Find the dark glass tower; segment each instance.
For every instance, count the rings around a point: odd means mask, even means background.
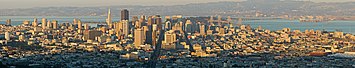
[[[127,9],[123,9],[121,12],[121,20],[129,20],[129,11]]]

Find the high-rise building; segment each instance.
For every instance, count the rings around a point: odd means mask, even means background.
[[[172,27],[172,23],[170,21],[166,21],[165,24],[165,29],[170,30]]]
[[[116,22],[115,28],[116,34],[119,36],[123,34],[123,28],[122,27],[123,23],[122,22],[118,22],[117,24]]]
[[[11,25],[11,19],[9,19],[6,21],[6,25],[12,26]]]
[[[218,26],[222,26],[222,18],[219,14],[217,21],[218,21]]]
[[[36,17],[32,23],[33,27],[37,27],[38,25],[37,19]]]
[[[74,19],[73,22],[74,25],[77,25],[78,24],[78,20],[76,19]]]
[[[189,33],[192,33],[193,31],[193,26],[191,21],[189,20],[186,21],[185,31]]]
[[[46,18],[42,18],[42,23],[41,21],[42,25],[42,29],[45,29],[47,25],[47,19]]]
[[[200,24],[199,29],[200,27],[200,33],[201,35],[205,35],[206,33],[205,29],[205,25],[204,24]]]
[[[111,28],[112,28],[112,21],[111,14],[111,10],[109,8],[107,17],[106,22],[108,27]]]
[[[209,22],[211,25],[214,21],[214,20],[213,16],[210,16]]]
[[[58,21],[54,20],[52,20],[53,25],[53,29],[58,29]]]
[[[143,26],[143,22],[136,21],[135,24],[136,29],[137,28],[141,28]],[[132,21],[132,23],[133,23],[133,22]]]
[[[173,30],[172,30],[165,32],[164,42],[166,43],[162,45],[162,49],[168,49],[166,50],[171,49],[175,49],[176,48],[176,44],[175,46],[174,44],[176,40],[176,35]]]
[[[121,20],[129,20],[129,11],[127,9],[123,9],[121,12]]]
[[[165,33],[165,39],[164,39],[166,43],[174,43],[176,40],[176,35],[173,30],[171,30],[166,32]]]
[[[153,29],[152,33],[151,37],[152,36],[151,42],[152,40],[152,45],[156,46],[154,45],[158,44],[156,43],[157,39],[157,31],[154,31]]]
[[[145,39],[143,31],[141,28],[138,28],[134,30],[134,42],[135,46],[143,45],[144,43],[144,37]]]
[[[157,24],[158,30],[161,30],[162,28],[162,19],[159,17],[155,19],[155,23]]]
[[[147,24],[148,26],[152,26],[150,25],[154,24],[154,20],[151,20],[154,18],[148,17]]]
[[[81,30],[82,28],[82,22],[80,20],[76,20],[78,21],[78,29]]]
[[[133,16],[132,18],[132,22],[138,21],[138,16]]]
[[[85,31],[86,30],[89,30],[90,27],[89,24],[86,23],[84,26]]]
[[[52,26],[52,25],[50,21],[47,21],[47,27],[48,29],[53,27]]]
[[[128,21],[129,20],[123,20],[121,21],[122,23],[122,28],[124,36],[128,36],[129,34],[130,29],[129,26],[130,25]]]
[[[11,40],[10,37],[10,33],[9,32],[5,32],[5,40]]]
[[[23,25],[29,26],[30,25],[30,21],[29,20],[25,20],[24,22],[23,20]]]

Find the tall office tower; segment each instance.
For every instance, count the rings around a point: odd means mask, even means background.
[[[161,30],[162,28],[162,19],[159,17],[155,19],[155,22],[158,26],[158,30]]]
[[[187,20],[185,24],[186,24],[185,27],[185,31],[188,33],[192,33],[193,31],[193,26],[191,21],[189,20]]]
[[[176,40],[176,35],[173,30],[171,30],[166,32],[165,33],[165,39],[164,39],[166,43],[174,43]]]
[[[53,25],[53,29],[57,29],[58,27],[58,21],[54,20],[52,20]]]
[[[142,26],[142,28],[140,28],[144,31],[143,32],[144,37],[148,36],[145,34],[149,31],[149,27],[147,26]],[[143,39],[146,40],[146,38]]]
[[[133,16],[132,18],[132,22],[138,21],[138,16]]]
[[[257,29],[260,30],[264,29],[262,27],[262,26],[259,25]]]
[[[170,30],[172,26],[172,23],[170,21],[166,21],[165,24],[165,29]]]
[[[213,24],[214,20],[213,16],[210,16],[209,23],[212,24]]]
[[[136,21],[135,24],[136,29],[137,28],[141,28],[143,26],[143,22]],[[132,21],[132,23],[133,23],[133,22]]]
[[[82,28],[82,22],[80,20],[76,20],[78,21],[78,25],[76,26],[78,26],[78,30],[81,30]]]
[[[222,26],[222,18],[219,14],[217,21],[218,21],[218,26]]]
[[[145,39],[143,31],[141,28],[138,28],[134,30],[134,43],[136,47],[140,45],[143,45],[144,43],[144,37]]]
[[[148,29],[145,33],[145,35],[146,43],[149,44],[153,45],[153,40],[152,42],[153,37],[152,39],[153,35],[152,37],[153,34],[153,31]]]
[[[171,30],[166,32],[165,33],[165,37],[164,38],[165,44],[161,46],[163,50],[164,49],[168,49],[166,50],[171,49],[175,49],[176,47],[177,46],[171,44],[175,44],[174,43],[176,40],[176,34],[172,32],[174,31]]]
[[[129,26],[130,25],[128,21],[129,20],[122,20],[122,28],[124,36],[128,36],[129,34],[130,29]]]
[[[129,11],[127,9],[123,9],[121,12],[121,20],[129,20]]]
[[[108,27],[111,28],[112,28],[112,21],[111,14],[111,10],[109,8],[107,17],[106,22]]]
[[[74,19],[73,22],[74,25],[77,25],[78,23],[78,19]]]
[[[23,25],[29,26],[30,22],[29,20],[25,20],[24,22],[23,20]]]
[[[47,19],[46,18],[42,18],[42,23],[41,21],[42,25],[42,29],[45,29],[47,24]]]
[[[155,47],[157,39],[157,35],[156,31],[153,30],[152,33],[151,37],[152,35],[151,39],[152,38],[151,40],[152,42],[152,46],[153,44]]]
[[[200,27],[200,33],[201,35],[205,35],[206,33],[205,29],[205,25],[204,24],[200,24],[199,29]]]
[[[96,30],[85,30],[84,33],[84,38],[82,39],[87,40],[95,40],[95,37],[97,37],[102,35],[102,31]]]
[[[52,25],[50,21],[47,21],[47,27],[48,29],[53,27],[52,26]]]
[[[6,21],[6,25],[11,26],[11,19],[9,19]]]
[[[158,31],[158,28],[157,30],[158,26],[157,24],[153,24],[151,28],[153,31]]]
[[[103,33],[106,33],[107,29],[106,27],[103,27],[99,28]]]
[[[122,28],[123,23],[122,22],[118,22],[117,24],[116,22],[115,29],[117,35],[121,35],[123,33]]]
[[[165,16],[165,21],[170,21],[171,19],[171,17],[169,16]]]
[[[86,30],[89,30],[90,28],[89,24],[86,23],[84,26],[85,31]]]
[[[146,16],[143,15],[139,18],[142,19],[143,21],[146,20]]]
[[[38,25],[37,19],[36,17],[32,23],[33,27],[37,27]]]
[[[237,26],[240,27],[241,27],[242,23],[242,18],[239,18],[238,21]]]
[[[5,40],[9,41],[10,39],[11,41],[10,37],[10,33],[9,32],[5,32]]]
[[[153,24],[154,24],[154,22],[153,18],[149,17],[148,16],[147,25],[150,26]]]
[[[227,22],[229,23],[233,23],[231,17],[229,15],[227,18]]]

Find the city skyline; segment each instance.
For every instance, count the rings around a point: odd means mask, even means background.
[[[173,0],[148,0],[150,1],[142,0],[131,0],[127,1],[121,0],[107,0],[103,1],[95,0],[86,0],[83,2],[84,0],[27,0],[23,1],[13,0],[0,0],[0,9],[11,9],[26,8],[45,7],[90,7],[109,6],[114,6],[131,5],[150,6],[163,6],[182,5],[190,4],[203,3],[218,2],[227,1],[236,2],[247,1],[245,0],[191,0],[177,0],[179,1]],[[315,2],[354,2],[355,0],[335,0],[337,1],[331,0],[311,0],[309,1]],[[309,0],[302,0],[304,1],[308,1]],[[10,6],[12,7],[9,7]]]
[[[343,3],[324,3],[333,1],[330,0],[323,0],[321,4],[319,0],[251,0],[240,2],[236,2],[240,0],[220,0],[216,1],[208,0],[181,0],[177,1],[155,0],[138,0],[121,2],[130,5],[140,4],[157,5],[159,6],[112,6],[112,4],[121,4],[116,1],[110,0],[102,2],[90,0],[77,0],[73,1],[65,0],[52,0],[48,1],[40,0],[29,0],[24,4],[17,1],[13,1],[12,5],[6,5],[13,9],[0,9],[0,29],[0,68],[97,68],[190,68],[269,68],[273,67],[280,68],[311,68],[316,67],[333,68],[351,68],[355,67],[355,31],[351,30],[355,28],[355,2],[346,2],[351,0],[343,0]],[[15,9],[14,7],[21,7],[18,3],[23,5],[30,4],[32,6],[41,5],[46,8]],[[94,6],[103,5],[103,3],[111,6],[92,7],[88,7],[87,4]],[[51,6],[59,6],[64,5],[77,7],[52,7]],[[5,0],[0,0],[0,4],[5,2],[12,2]],[[194,4],[182,5],[185,3],[200,3]],[[175,5],[173,6],[164,6],[166,5]],[[134,4],[129,2],[137,2]]]

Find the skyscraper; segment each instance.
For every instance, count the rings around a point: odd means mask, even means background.
[[[74,19],[73,22],[74,25],[78,24],[78,20],[76,19]]]
[[[134,43],[136,47],[140,45],[143,45],[144,43],[144,37],[145,39],[143,31],[141,28],[138,28],[134,30]]]
[[[108,27],[111,28],[112,26],[112,21],[111,14],[111,10],[109,8],[108,13],[106,21]]]
[[[176,35],[173,30],[172,30],[165,32],[165,37],[164,38],[165,44],[160,47],[163,49],[167,49],[165,50],[174,49],[176,48],[176,44],[175,46],[174,43],[176,40]]]
[[[6,21],[6,25],[12,26],[11,25],[11,19],[9,19]]]
[[[80,20],[76,20],[78,21],[78,28],[79,30],[82,29],[82,22]]]
[[[176,40],[176,36],[173,30],[172,30],[165,32],[165,42],[168,43],[174,43]]]
[[[117,36],[122,35],[123,31],[122,32],[122,27],[123,23],[122,22],[117,22],[119,23],[116,23],[115,28],[116,34],[119,35]]]
[[[52,21],[53,25],[53,29],[57,29],[58,27],[58,21],[54,20]]]
[[[128,20],[123,20],[121,22],[122,24],[122,28],[124,36],[128,36],[130,28],[129,29],[129,24]]]
[[[200,33],[201,35],[205,35],[206,33],[205,29],[205,25],[204,24],[200,24],[199,28],[200,26]]]
[[[133,16],[132,18],[132,22],[138,21],[138,16]]]
[[[52,26],[52,25],[50,21],[47,21],[47,27],[48,29],[53,27]]]
[[[192,22],[189,20],[186,21],[185,31],[189,33],[192,33],[193,31],[193,29]]]
[[[121,20],[129,20],[129,11],[127,9],[123,9],[121,12]]]
[[[148,26],[152,26],[151,25],[155,23],[153,22],[154,20],[153,21],[151,17],[148,17],[147,24]]]
[[[153,30],[152,33],[152,37],[151,42],[152,40],[152,45],[154,45],[154,47],[157,43],[156,42],[157,38],[157,34],[156,31]]]
[[[86,30],[89,30],[90,27],[89,24],[86,23],[84,26],[85,31]]]
[[[38,25],[37,19],[36,17],[32,23],[33,27],[37,27]]]
[[[41,21],[42,25],[42,29],[45,29],[47,24],[47,19],[46,18],[42,18],[42,23]]]
[[[159,17],[155,19],[155,23],[157,24],[158,30],[161,30],[162,28],[162,19]]]
[[[9,32],[5,32],[5,40],[11,40],[10,37],[10,33]]]

